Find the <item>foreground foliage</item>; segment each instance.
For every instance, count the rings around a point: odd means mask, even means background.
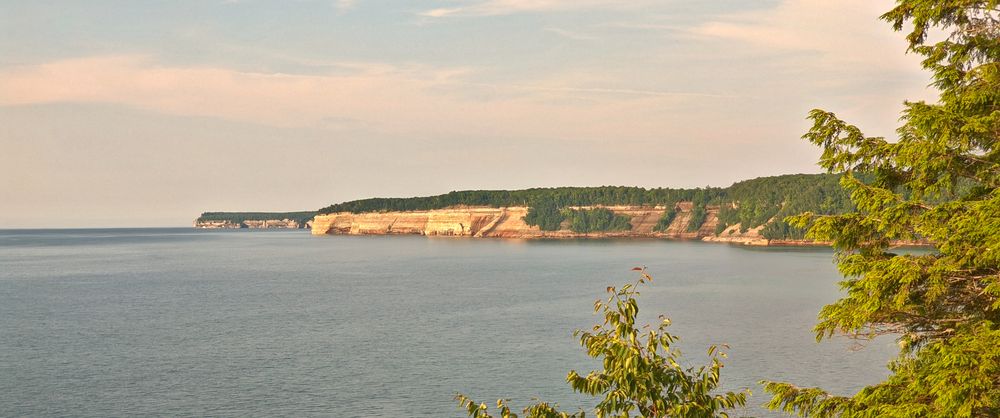
[[[1000,189],[1000,11],[997,0],[899,0],[896,7],[881,17],[898,30],[907,27],[910,50],[924,56],[923,66],[933,72],[934,85],[941,91],[939,103],[907,102],[897,143],[863,135],[860,130],[826,111],[816,110],[809,115],[815,124],[804,137],[824,149],[820,164],[832,171],[846,171],[842,180],[858,211],[836,216],[801,215],[793,219],[798,226],[810,226],[809,237],[835,242],[840,271],[848,278],[841,284],[847,296],[822,310],[816,330],[819,339],[842,333],[863,339],[889,333],[898,335],[901,353],[889,366],[892,373],[885,381],[868,387],[853,396],[835,396],[816,388],[802,388],[786,383],[767,382],[765,389],[773,394],[769,407],[807,417],[1000,417]],[[937,246],[933,253],[899,254],[889,251],[892,241],[926,238]],[[936,43],[928,40],[929,34],[941,30],[950,36]],[[858,181],[858,173],[869,173],[870,182]]]
[[[656,330],[636,326],[638,286],[653,280],[643,269],[635,268],[641,277],[619,289],[608,287],[609,298],[595,302],[595,311],[603,314],[604,320],[589,331],[578,331],[574,334],[591,357],[603,360],[603,370],[593,371],[584,376],[574,371],[569,372],[567,380],[574,391],[600,398],[594,410],[597,417],[629,417],[633,416],[654,417],[701,418],[728,417],[726,409],[745,405],[747,393],[737,392],[716,393],[725,354],[713,346],[708,351],[711,361],[711,365],[685,368],[680,363],[680,354],[672,345],[678,338],[665,330],[671,322],[663,316]],[[582,418],[587,415],[584,411],[569,413],[559,411],[558,405],[541,402],[522,409],[523,414],[529,418]],[[456,399],[471,418],[492,418],[487,404],[479,404],[463,395],[457,395]],[[497,417],[517,418],[505,398],[496,402]]]

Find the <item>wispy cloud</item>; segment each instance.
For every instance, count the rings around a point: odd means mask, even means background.
[[[436,18],[464,16],[493,16],[514,14],[595,9],[633,9],[641,6],[647,1],[643,0],[624,1],[618,0],[485,0],[470,3],[462,6],[431,9],[418,13],[422,16]]]
[[[602,95],[662,97],[679,98],[687,97],[695,98],[733,99],[741,96],[734,95],[685,91],[648,90],[619,88],[554,86],[521,84],[500,84],[459,81],[454,81],[458,84],[504,90],[513,90],[535,92],[576,93],[582,93]]]
[[[622,29],[644,31],[653,31],[676,32],[685,30],[686,27],[678,24],[670,24],[642,21],[615,21],[602,23],[595,25],[602,28]]]
[[[66,60],[0,71],[0,105],[19,105],[45,103],[107,103],[125,105],[169,114],[211,117],[282,127],[327,127],[330,120],[351,120],[355,126],[365,126],[383,133],[413,135],[473,135],[484,131],[512,137],[536,137],[576,139],[619,137],[653,137],[661,135],[675,122],[649,115],[679,109],[695,100],[717,100],[720,96],[709,94],[574,85],[572,76],[554,77],[555,82],[528,84],[494,84],[473,81],[469,68],[442,68],[417,65],[398,66],[378,63],[342,63],[335,74],[319,75],[243,72],[223,68],[164,66],[144,56],[114,56]]]
[[[336,10],[337,10],[339,14],[343,14],[349,11],[354,8],[357,4],[356,0],[335,0],[334,6]]]
[[[587,41],[599,39],[595,36],[591,35],[574,31],[553,27],[547,27],[542,30],[552,33],[565,38],[580,41]]]
[[[689,35],[701,38],[724,40],[757,48],[763,53],[784,53],[789,51],[813,53],[803,65],[816,66],[856,64],[879,69],[898,68],[916,69],[915,59],[904,56],[905,44],[901,36],[890,29],[886,23],[878,20],[877,16],[894,5],[891,0],[846,0],[834,2],[819,0],[784,0],[777,7],[765,10],[723,15],[689,28],[685,32]],[[891,50],[892,45],[897,45],[899,49]]]
[[[343,14],[347,12],[356,7],[358,1],[354,0],[332,0],[333,4],[333,7],[337,10],[338,14]],[[220,0],[224,4],[235,4],[244,3],[246,0]]]
[[[445,17],[460,13],[464,10],[460,8],[436,8],[419,13],[420,16],[436,18]]]

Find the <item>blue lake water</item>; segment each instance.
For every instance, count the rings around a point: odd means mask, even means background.
[[[781,416],[755,407],[767,400],[757,380],[782,380],[848,394],[887,375],[885,364],[897,351],[892,339],[880,339],[857,351],[846,338],[816,343],[811,330],[820,307],[837,299],[839,277],[828,249],[751,249],[718,244],[653,240],[539,241],[406,237],[313,237],[303,231],[210,231],[187,229],[111,229],[103,230],[0,230],[0,416],[230,416],[461,417],[452,396],[458,391],[490,404],[501,396],[520,406],[537,397],[573,409],[593,403],[571,391],[564,379],[570,368],[585,372],[597,365],[586,357],[571,332],[599,321],[591,309],[606,287],[634,279],[633,266],[647,266],[656,281],[644,288],[640,301],[641,317],[650,322],[661,312],[672,319],[687,362],[702,363],[707,345],[726,343],[732,346],[722,379],[730,389],[751,388],[750,408],[733,416]]]

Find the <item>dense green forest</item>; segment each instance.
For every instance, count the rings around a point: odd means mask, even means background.
[[[762,225],[774,218],[775,222],[762,230],[762,235],[769,239],[801,239],[804,235],[804,230],[790,226],[782,220],[787,216],[808,212],[824,215],[829,214],[840,214],[853,211],[854,207],[849,195],[839,184],[840,176],[832,174],[822,175],[789,175],[754,179],[735,183],[727,189],[726,199],[733,204],[722,205],[719,214],[719,225],[715,231],[720,232],[727,226],[739,223],[743,231]]]
[[[661,217],[658,221],[653,230],[657,232],[665,232],[669,227],[675,218],[677,213],[676,208],[676,204],[668,208]]]
[[[707,217],[707,212],[706,208],[704,204],[696,204],[692,209],[690,219],[687,226],[687,232],[693,232],[697,231],[704,223]]]
[[[204,212],[196,221],[229,221],[238,223],[248,220],[275,220],[288,219],[297,221],[301,224],[312,219],[316,214],[316,212],[308,211],[303,211],[299,212]]]
[[[555,231],[561,229],[564,221],[568,221],[568,227],[571,231],[581,233],[619,231],[626,231],[632,228],[629,217],[615,214],[610,210],[605,208],[585,209],[561,209],[550,203],[538,203],[530,207],[524,219],[528,225],[537,226],[544,231]]]
[[[789,226],[783,221],[783,217],[808,211],[818,214],[841,214],[855,209],[848,194],[840,187],[838,174],[796,174],[759,178],[738,182],[726,188],[710,187],[687,189],[626,187],[622,186],[539,188],[512,191],[494,190],[454,191],[443,195],[408,198],[373,198],[335,204],[319,210],[320,214],[342,212],[351,213],[440,209],[459,205],[503,207],[508,206],[529,206],[525,222],[547,231],[558,230],[564,221],[569,218],[571,227],[575,221],[581,229],[587,229],[588,220],[580,220],[565,208],[571,206],[610,205],[664,205],[671,207],[682,200],[695,203],[688,231],[695,231],[702,225],[707,215],[706,205],[720,205],[719,223],[715,233],[720,233],[729,225],[741,224],[743,230],[760,226],[774,219],[761,233],[768,239],[798,239],[803,237],[803,230]],[[673,210],[669,210],[654,228],[658,231],[665,230],[676,215]]]
[[[544,231],[555,231],[560,229],[561,223],[565,220],[565,216],[562,210],[554,203],[546,201],[541,201],[535,203],[530,206],[524,219],[527,224],[533,226],[537,226]]]
[[[580,233],[619,231],[626,231],[632,228],[629,217],[616,214],[610,210],[605,208],[596,208],[594,209],[578,210],[568,209],[564,211],[565,218],[570,220],[570,231]]]

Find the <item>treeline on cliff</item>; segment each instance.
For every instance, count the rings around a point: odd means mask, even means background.
[[[373,198],[346,202],[332,205],[319,210],[320,214],[343,212],[359,213],[372,212],[430,210],[462,205],[495,207],[551,205],[557,208],[572,206],[613,205],[656,205],[681,201],[694,201],[707,202],[715,200],[724,195],[724,188],[712,187],[689,189],[658,188],[648,189],[637,187],[615,186],[601,186],[599,187],[574,187],[536,188],[510,191],[502,190],[485,190],[455,191],[436,196],[403,198]]]
[[[629,217],[617,214],[606,208],[579,209],[559,208],[549,203],[542,203],[530,207],[524,219],[528,225],[537,226],[544,231],[554,231],[562,229],[564,222],[569,230],[579,233],[627,231],[632,229]]]
[[[293,220],[302,223],[309,221],[316,215],[316,212],[310,211],[302,211],[298,212],[204,212],[196,221],[228,221],[238,223],[245,221],[279,220],[286,219]]]
[[[854,209],[849,197],[839,184],[840,174],[795,174],[760,178],[738,182],[726,188],[710,187],[688,189],[627,187],[621,186],[539,188],[512,191],[492,190],[454,191],[443,195],[407,198],[372,198],[335,204],[319,210],[320,214],[343,212],[360,213],[369,212],[429,210],[458,206],[488,206],[492,207],[525,206],[530,207],[524,221],[543,230],[557,230],[569,219],[569,228],[577,232],[613,231],[623,227],[622,222],[601,212],[567,211],[567,207],[612,205],[649,206],[660,205],[667,206],[667,212],[656,227],[657,232],[665,230],[676,215],[675,205],[679,202],[693,202],[691,221],[688,226],[688,231],[696,231],[707,218],[707,206],[719,206],[719,224],[715,233],[721,233],[729,226],[740,224],[742,231],[768,224],[761,232],[768,239],[801,239],[804,231],[784,223],[783,217],[808,211],[819,214],[840,214]]]

